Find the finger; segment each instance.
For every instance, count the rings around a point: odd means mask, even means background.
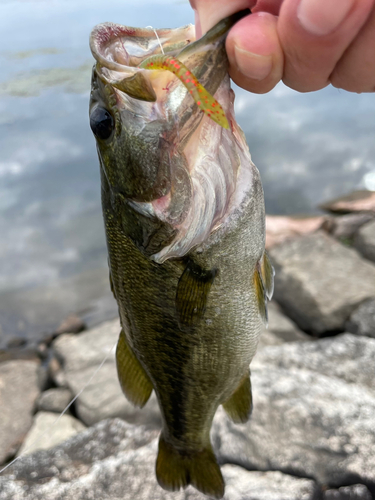
[[[277,18],[269,13],[261,12],[247,16],[237,23],[228,34],[226,48],[230,65],[230,74],[235,83],[245,89],[257,93],[264,93],[269,91],[279,82],[282,77],[283,71],[283,54],[278,37],[277,30]]]
[[[364,92],[375,92],[375,7],[373,7],[372,13],[364,26],[352,44],[347,50],[335,68],[331,76],[331,82],[335,87],[350,91],[359,93]]]
[[[365,22],[371,10],[374,0],[284,0],[281,6],[278,23],[278,32],[280,41],[284,51],[285,62],[283,83],[294,89],[302,92],[318,90],[328,85],[332,73],[336,65]]]
[[[279,15],[280,8],[283,1],[284,0],[258,0],[255,6],[251,9],[253,13],[260,12],[267,12],[277,16]]]
[[[198,15],[201,30],[202,34],[206,33],[211,28],[220,21],[226,17],[247,8],[251,8],[256,4],[256,0],[190,0],[191,5]]]

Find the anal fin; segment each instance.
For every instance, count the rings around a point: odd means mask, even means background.
[[[165,440],[162,434],[159,441],[159,450],[156,465],[156,474],[159,485],[165,489],[171,491],[175,491],[185,487],[190,484],[206,495],[219,499],[223,497],[225,486],[223,478],[217,461],[210,444],[201,450],[193,451],[187,451],[179,450]]]
[[[245,423],[249,418],[251,414],[252,410],[252,395],[250,375],[250,371],[249,371],[236,390],[228,400],[222,405],[228,416],[234,423]]]
[[[117,371],[120,384],[123,391],[128,400],[136,406],[143,407],[147,402],[152,392],[153,388],[152,384],[144,369],[132,351],[128,344],[123,329],[121,331],[116,351],[116,357]]]

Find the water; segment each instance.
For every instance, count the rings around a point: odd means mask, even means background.
[[[0,6],[0,204],[0,317],[1,332],[0,349],[12,336],[19,335],[34,339],[51,330],[69,313],[78,312],[91,324],[116,315],[116,306],[109,290],[106,251],[100,205],[99,171],[94,141],[88,125],[88,105],[92,59],[88,46],[89,33],[96,23],[111,21],[136,26],[172,27],[194,22],[189,2],[183,1],[56,0],[2,0]],[[318,203],[358,188],[375,189],[375,101],[373,95],[353,95],[331,88],[316,93],[299,94],[280,84],[275,90],[264,96],[252,95],[237,88],[236,106],[238,119],[246,134],[254,160],[263,175],[267,212],[276,214],[315,213]]]

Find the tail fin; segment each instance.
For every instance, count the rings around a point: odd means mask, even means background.
[[[175,491],[185,487],[190,484],[203,493],[218,499],[223,498],[225,485],[220,469],[215,456],[212,450],[211,445],[203,450],[195,452],[181,452],[165,441],[162,434],[159,441],[159,451],[156,463],[156,474],[159,485],[167,490]]]

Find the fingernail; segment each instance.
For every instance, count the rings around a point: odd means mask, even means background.
[[[346,17],[353,6],[355,0],[301,0],[298,10],[298,19],[305,30],[315,35],[328,35],[338,28],[339,26]]]
[[[245,76],[251,79],[258,80],[262,80],[266,78],[271,72],[272,68],[272,55],[265,56],[249,52],[235,45],[234,48],[236,64],[240,72]]]

